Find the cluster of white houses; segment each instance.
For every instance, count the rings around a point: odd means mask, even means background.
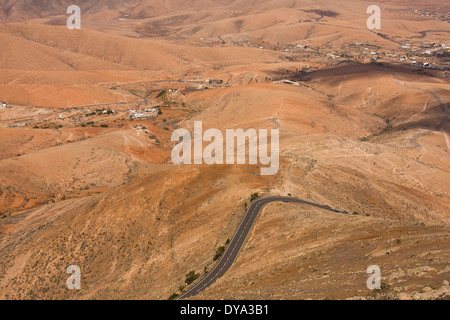
[[[146,109],[143,111],[129,110],[130,117],[134,119],[142,119],[155,118],[157,117],[159,113],[159,109],[155,108],[148,108],[150,109]]]

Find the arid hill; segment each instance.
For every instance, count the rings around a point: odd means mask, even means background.
[[[254,196],[293,196],[342,211],[344,215],[302,205],[274,203],[263,209],[234,265],[222,278],[193,299],[449,299],[449,263],[450,100],[448,7],[439,1],[382,2],[382,30],[367,30],[367,3],[359,0],[338,3],[331,1],[222,0],[180,1],[79,1],[83,22],[81,31],[65,28],[67,1],[0,1],[0,299],[165,299],[185,289],[186,275],[193,271],[201,276],[213,268],[215,251],[232,237]],[[203,129],[280,129],[280,169],[275,176],[260,176],[262,165],[173,165],[171,133],[182,127],[192,132],[195,121],[202,121]],[[373,291],[366,287],[367,267],[378,264],[382,272],[382,289]],[[81,267],[81,290],[67,290],[67,269],[71,264]]]

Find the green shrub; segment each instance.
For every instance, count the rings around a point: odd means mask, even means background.
[[[168,300],[172,300],[176,299],[179,295],[175,293],[173,293],[168,299]]]
[[[251,195],[250,201],[252,202],[258,199],[259,198],[259,194],[257,193],[255,193]]]
[[[156,98],[160,98],[161,97],[165,94],[166,94],[166,90],[162,90],[157,96]]]
[[[223,254],[225,250],[225,248],[226,247],[222,246],[217,249],[213,260],[215,261],[219,259]]]
[[[192,283],[199,277],[199,274],[196,274],[195,271],[193,271],[189,272],[186,276],[186,281],[185,279],[186,284],[190,285]]]

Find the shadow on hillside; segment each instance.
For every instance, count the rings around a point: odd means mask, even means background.
[[[276,81],[284,79],[307,82],[325,79],[329,80],[332,77],[356,75],[363,75],[366,77],[374,77],[382,72],[391,75],[395,78],[402,77],[421,78],[425,77],[434,78],[440,78],[441,70],[428,69],[416,66],[387,63],[373,63],[363,64],[351,61],[342,61],[332,67],[329,67],[315,71],[310,71],[306,69],[293,71],[294,70],[281,69],[274,71],[268,71],[272,79]]]
[[[437,103],[433,105],[428,107],[427,110],[420,114],[401,123],[392,125],[391,127],[388,123],[388,127],[384,132],[397,132],[407,130],[424,129],[434,131],[441,129],[447,133],[450,133],[449,127],[444,125],[448,120],[447,116],[442,109],[440,104]]]
[[[441,78],[440,71],[414,66],[386,63],[375,63],[363,64],[350,61],[343,61],[332,67],[327,68],[311,72],[281,69],[275,72],[268,72],[274,81],[284,80],[299,81],[305,84],[312,83],[320,83],[321,80],[326,81],[328,85],[339,84],[347,76],[356,76],[360,75],[365,79],[376,78],[383,74],[391,75],[395,81],[402,85],[403,81],[413,81],[416,79],[426,83],[426,78],[430,78],[430,82],[436,82],[436,79]],[[449,103],[442,98],[444,106],[442,106],[436,101],[437,95],[422,89],[422,91],[435,95],[429,102],[434,102],[434,106],[430,104],[426,110],[412,117],[400,114],[395,118],[403,120],[397,124],[388,122],[388,126],[383,133],[414,129],[420,129],[437,130],[442,129],[448,132],[448,126],[444,126],[449,118],[444,110],[450,110]],[[404,84],[403,87],[408,88],[408,84]],[[395,108],[397,106],[393,105],[389,107]]]

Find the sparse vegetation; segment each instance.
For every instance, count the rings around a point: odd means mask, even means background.
[[[253,193],[250,198],[250,202],[252,202],[258,199],[259,198],[259,194],[257,193]]]
[[[217,261],[223,254],[225,250],[225,247],[224,246],[220,246],[216,251],[215,255],[213,259],[215,261]]]
[[[170,300],[174,300],[180,295],[175,293],[174,293],[167,299]]]
[[[193,283],[200,275],[195,273],[195,271],[193,271],[189,272],[186,276],[186,278],[185,283],[189,285]]]

